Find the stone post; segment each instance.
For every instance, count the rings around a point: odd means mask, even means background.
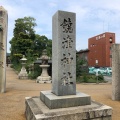
[[[7,48],[7,34],[8,20],[8,15],[6,10],[1,6],[0,7],[0,92],[3,93],[6,91],[6,53],[7,51],[6,52]]]
[[[57,95],[59,96],[68,95],[75,95],[76,93],[76,46],[75,48],[76,42],[76,14],[71,12],[59,11],[58,12],[57,11],[53,17],[52,22],[52,29],[53,27],[52,35],[52,92]]]
[[[112,100],[120,100],[120,44],[113,44],[112,47]]]

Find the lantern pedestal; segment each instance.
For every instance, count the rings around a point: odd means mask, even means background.
[[[51,76],[49,76],[47,70],[50,65],[41,65],[39,66],[43,69],[42,70],[41,76],[38,76],[36,82],[39,83],[51,83]]]

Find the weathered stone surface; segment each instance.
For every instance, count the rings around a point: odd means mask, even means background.
[[[57,95],[59,96],[68,95],[75,95],[76,93],[76,47],[75,49],[76,41],[76,14],[74,13],[62,11],[57,11],[53,17],[52,22],[52,34],[53,38],[52,39],[52,92]]]
[[[47,71],[50,66],[49,64],[48,66],[48,60],[51,58],[47,56],[47,51],[45,48],[42,53],[42,55],[39,59],[38,57],[38,60],[42,60],[42,65],[39,66],[42,68],[42,72],[40,76],[38,76],[36,82],[39,83],[51,83],[51,76],[48,75],[48,71]]]
[[[112,47],[112,100],[120,100],[120,44],[113,44]]]
[[[108,106],[98,103],[94,101],[92,101],[91,105],[82,106],[72,107],[56,109],[50,109],[38,98],[40,97],[27,97],[25,102],[26,106],[25,110],[26,118],[28,120],[84,120],[82,119],[87,120],[112,120],[112,108]]]
[[[50,65],[41,65],[39,66],[43,69],[42,70],[41,76],[38,76],[36,82],[39,83],[51,83],[51,76],[49,76],[47,70]]]
[[[43,101],[48,108],[52,109],[61,108],[72,107],[77,106],[90,105],[91,103],[91,97],[88,95],[80,92],[76,92],[76,95],[71,95],[61,96],[57,96],[54,94],[50,92],[52,91],[41,91],[40,93],[40,97],[41,101]]]
[[[8,15],[6,10],[1,6],[0,7],[0,92],[3,93],[6,91],[6,54],[7,50],[6,52],[7,48],[6,49],[7,46],[7,33],[8,23],[7,25],[8,21]]]
[[[26,70],[25,67],[22,67],[22,68],[18,76],[19,79],[28,79],[28,75]]]
[[[26,60],[25,56],[24,54],[22,59],[20,59],[21,61],[22,67],[20,72],[18,76],[19,79],[28,79],[28,75],[25,67],[27,59]]]

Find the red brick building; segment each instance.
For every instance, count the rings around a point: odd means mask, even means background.
[[[105,32],[105,33],[98,35],[88,39],[88,50],[89,48],[88,57],[88,65],[91,66],[96,66],[96,64],[101,67],[110,67],[111,65],[111,46],[114,42],[115,44],[115,33]]]

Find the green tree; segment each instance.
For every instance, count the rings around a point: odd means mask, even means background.
[[[11,46],[11,58],[12,62],[15,62],[16,60],[16,54],[18,57],[18,54],[20,58],[22,54],[26,55],[27,57],[27,55],[30,51],[32,56],[33,51],[31,46],[32,46],[35,39],[35,34],[34,27],[36,26],[35,19],[32,17],[23,17],[25,18],[20,18],[16,20],[15,21],[15,27],[13,31],[13,36],[14,36],[11,40],[10,42]]]
[[[52,55],[52,40],[49,39],[45,36],[44,35],[40,36],[41,35],[36,34],[35,40],[33,45],[33,49],[35,54],[34,55],[38,54],[37,55],[38,57],[41,56],[43,50],[46,49],[47,51],[47,55],[51,57]]]
[[[88,66],[87,66],[87,61],[85,59],[81,59],[78,55],[76,55],[76,77],[79,77],[83,73],[87,72]],[[86,68],[86,69],[83,69]],[[86,65],[84,66],[84,65]],[[86,66],[86,67],[85,67]]]
[[[25,55],[27,59],[27,62],[26,67],[30,65],[29,64],[33,63],[34,60],[36,60],[36,58],[41,56],[43,50],[46,49],[49,57],[53,56],[52,55],[52,40],[48,39],[47,37],[43,35],[41,36],[37,34],[35,34],[35,32],[34,27],[36,26],[35,19],[32,17],[23,17],[25,18],[20,18],[16,20],[15,21],[15,27],[13,31],[13,33],[14,37],[12,38],[10,42],[11,46],[11,61],[13,65],[13,67],[17,70],[21,70],[18,68],[21,68],[20,59],[21,57],[22,59],[22,55]]]

